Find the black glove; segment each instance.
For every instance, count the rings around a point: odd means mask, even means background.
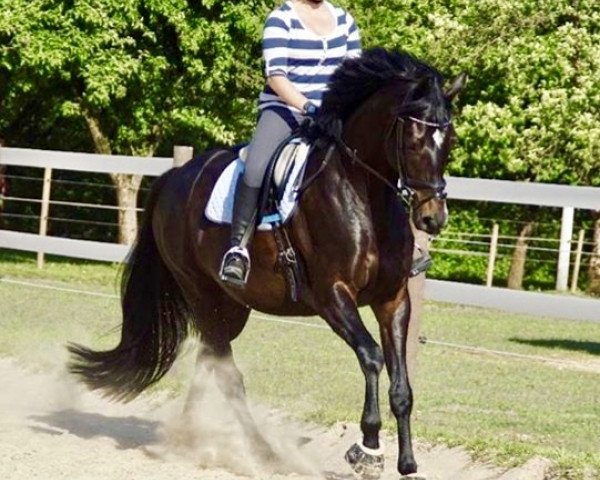
[[[302,113],[307,117],[314,119],[318,116],[319,109],[315,104],[310,101],[307,101],[304,105],[302,109]]]

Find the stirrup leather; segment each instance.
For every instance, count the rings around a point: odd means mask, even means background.
[[[239,246],[234,246],[227,251],[224,255],[221,264],[219,277],[223,281],[239,287],[243,287],[246,285],[251,266],[250,256],[247,249]],[[240,259],[243,264],[243,278],[238,278],[235,274],[231,275],[226,271],[229,263],[235,259],[236,257]]]

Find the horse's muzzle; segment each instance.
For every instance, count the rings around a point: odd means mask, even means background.
[[[431,235],[438,235],[447,222],[448,214],[445,200],[434,199],[421,206],[421,208],[413,212],[413,222],[416,228]]]

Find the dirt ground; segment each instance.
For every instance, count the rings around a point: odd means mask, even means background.
[[[213,391],[188,418],[182,416],[182,399],[168,399],[158,395],[146,396],[126,405],[109,402],[94,394],[84,391],[62,372],[36,373],[25,371],[10,360],[0,358],[0,480],[45,479],[176,480],[245,480],[249,479],[298,480],[322,478],[333,480],[349,480],[355,478],[342,456],[348,447],[360,437],[357,425],[341,424],[328,428],[298,424],[282,414],[257,405],[253,405],[253,413],[268,440],[283,460],[275,467],[262,465],[254,458],[236,422],[219,394]],[[416,455],[421,471],[431,480],[543,480],[549,465],[545,459],[533,459],[524,466],[507,471],[476,463],[462,450],[416,444]],[[386,468],[382,480],[400,478],[395,469],[397,450],[394,439],[386,438]]]

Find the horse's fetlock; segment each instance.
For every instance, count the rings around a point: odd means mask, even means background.
[[[372,438],[377,439],[379,433],[381,429],[382,424],[380,416],[375,414],[364,417],[361,421],[361,430],[366,438]],[[377,448],[379,447],[367,445],[368,447],[373,448]]]

